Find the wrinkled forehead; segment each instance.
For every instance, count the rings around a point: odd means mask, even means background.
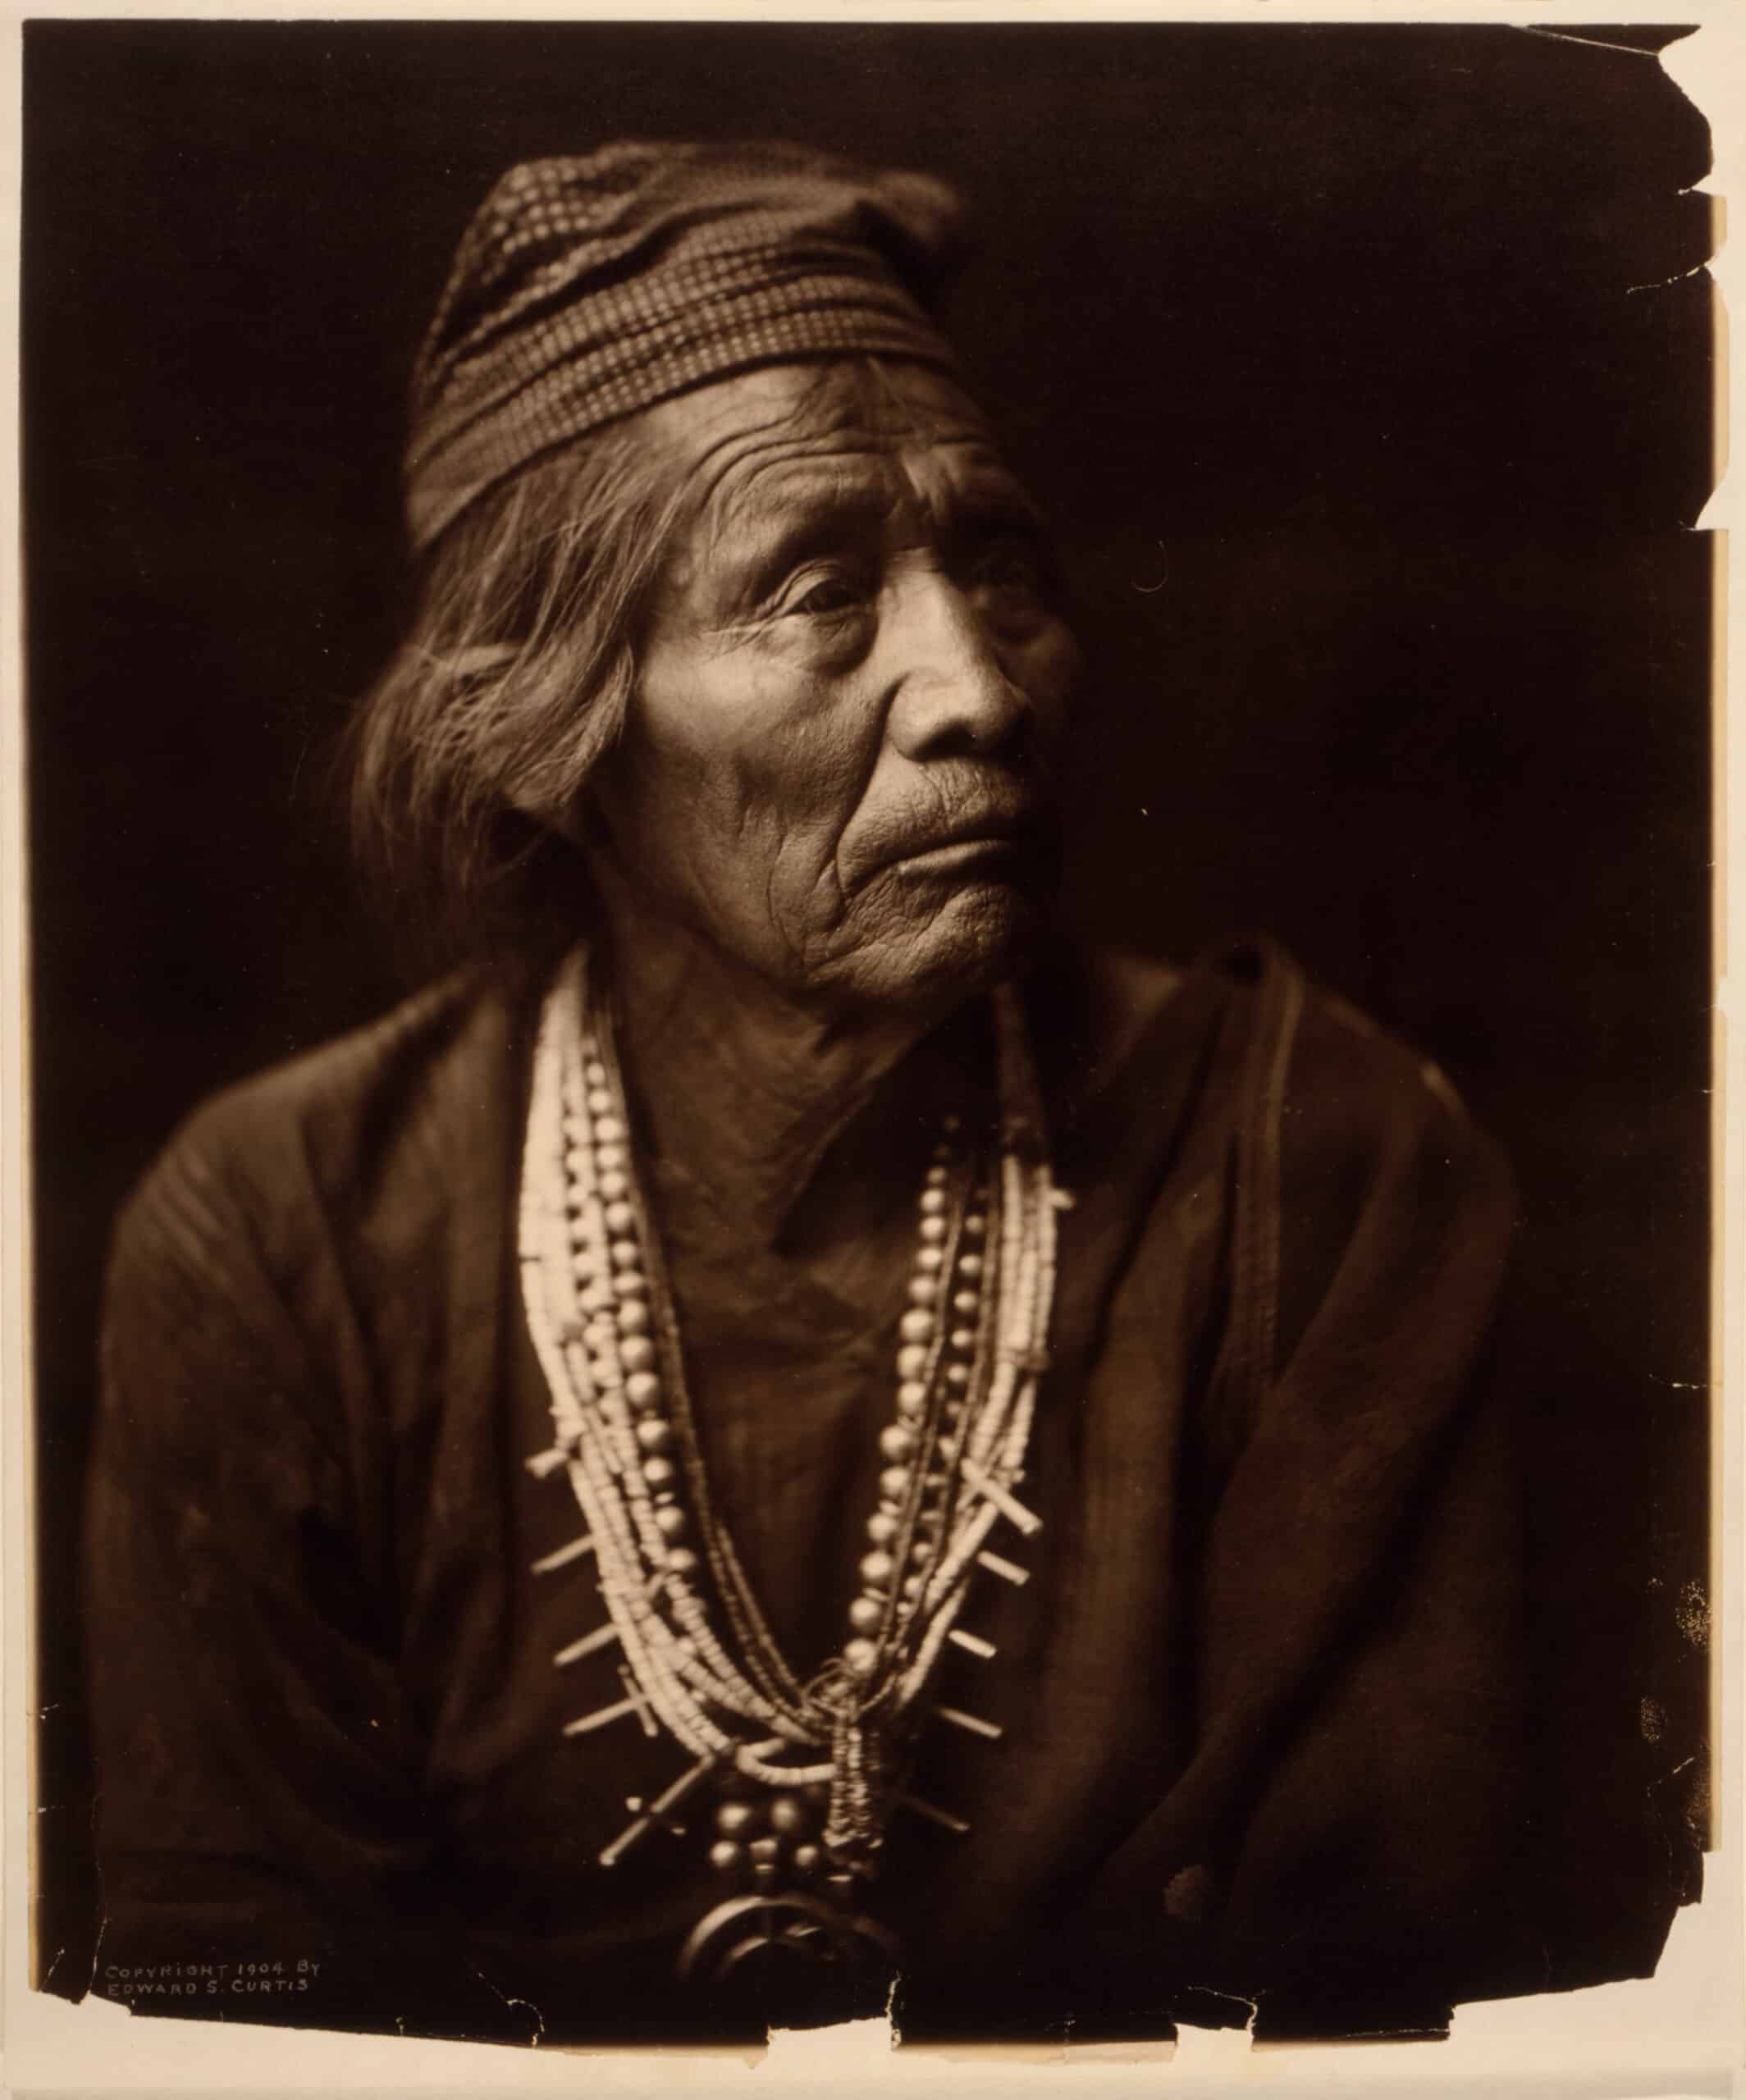
[[[923,367],[860,358],[852,363],[775,366],[735,377],[663,403],[647,416],[649,435],[689,491],[689,522],[709,539],[775,510],[816,502],[899,495],[931,477],[1008,479],[986,420],[959,386]]]

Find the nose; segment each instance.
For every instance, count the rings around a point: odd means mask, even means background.
[[[916,760],[968,754],[994,755],[1020,740],[1028,727],[1031,703],[1009,676],[995,641],[972,600],[947,577],[932,570],[910,579],[889,626],[893,692],[888,720],[889,737],[904,756]]]

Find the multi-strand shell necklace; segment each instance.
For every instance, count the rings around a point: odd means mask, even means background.
[[[993,1650],[957,1623],[978,1567],[1018,1582],[1026,1572],[987,1545],[1003,1521],[1027,1536],[1040,1522],[1017,1497],[1044,1353],[1054,1279],[1056,1189],[1022,1011],[1010,988],[994,994],[999,1113],[994,1155],[947,1117],[919,1194],[916,1244],[896,1351],[894,1418],[879,1439],[883,1466],[843,1646],[808,1682],[800,1682],[777,1647],[712,1504],[688,1398],[681,1339],[657,1232],[633,1166],[632,1125],[608,1011],[582,951],[562,967],[546,997],[537,1041],[521,1191],[519,1248],[529,1327],[549,1387],[555,1441],[528,1462],[537,1476],[565,1469],[587,1530],[542,1568],[594,1554],[608,1621],[557,1655],[560,1664],[618,1644],[624,1698],[568,1724],[578,1734],[633,1716],[651,1734],[667,1730],[696,1762],[601,1854],[608,1866],[716,1774],[742,1795],[774,1792],[761,1810],[741,1800],[722,1806],[714,1863],[769,1898],[780,1831],[806,1834],[816,1800],[824,1808],[816,1842],[787,1847],[788,1867],[841,1900],[874,1869],[889,1815],[901,1804],[956,1828],[959,1819],[903,1792],[904,1749],[926,1714],[990,1738],[999,1728],[956,1708],[925,1704],[948,1641],[985,1657]],[[739,1830],[766,1825],[763,1844],[740,1842]]]

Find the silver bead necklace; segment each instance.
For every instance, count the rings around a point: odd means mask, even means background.
[[[992,1739],[999,1728],[953,1706],[924,1707],[924,1696],[948,1642],[985,1659],[993,1648],[958,1622],[978,1568],[1020,1582],[1026,1572],[987,1545],[1000,1522],[1030,1536],[1040,1521],[1017,1498],[1044,1356],[1054,1279],[1056,1210],[1070,1200],[1054,1185],[1022,1012],[1009,987],[994,994],[999,1121],[992,1170],[948,1117],[926,1173],[895,1362],[895,1415],[879,1438],[883,1468],[842,1647],[807,1682],[799,1681],[770,1635],[725,1529],[714,1516],[687,1389],[683,1348],[659,1237],[633,1166],[631,1125],[610,1015],[583,950],[559,970],[544,1001],[535,1050],[519,1208],[519,1249],[528,1326],[548,1386],[555,1440],[527,1463],[537,1477],[564,1471],[587,1528],[535,1567],[545,1573],[593,1554],[609,1619],[556,1654],[560,1667],[617,1644],[624,1696],[566,1725],[578,1736],[624,1719],[676,1738],[695,1762],[654,1801],[633,1798],[633,1821],[600,1856],[610,1867],[715,1775],[738,1793],[719,1810],[712,1863],[767,1911],[784,1869],[841,1903],[874,1870],[889,1814],[903,1806],[958,1830],[963,1821],[902,1791],[903,1753],[925,1714]]]

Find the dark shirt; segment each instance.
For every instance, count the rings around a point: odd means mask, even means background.
[[[1500,1160],[1435,1072],[1266,949],[1242,949],[1181,974],[1109,964],[1040,971],[1027,988],[1066,1212],[1050,1352],[1025,1481],[1043,1532],[990,1542],[1030,1572],[1022,1586],[980,1574],[962,1620],[998,1653],[952,1655],[935,1695],[1000,1728],[998,1742],[928,1725],[911,1790],[970,1824],[962,1834],[900,1810],[871,1906],[904,1942],[898,2021],[907,2032],[1161,2031],[1189,2005],[1341,2029],[1434,2024],[1499,1943],[1516,1810],[1518,1509],[1506,1418],[1481,1374],[1512,1208]],[[548,1399],[520,1306],[514,1226],[537,993],[471,975],[207,1106],[179,1134],[122,1217],[111,1274],[88,1550],[106,1970],[151,1968],[199,1988],[135,1993],[149,2009],[550,2039],[710,2034],[747,2014],[673,1981],[678,1947],[721,1893],[707,1862],[711,1806],[601,1866],[601,1851],[690,1760],[633,1718],[571,1737],[564,1723],[624,1696],[613,1648],[559,1669],[553,1655],[605,1618],[591,1559],[532,1572],[583,1528],[563,1472],[537,1480],[523,1461],[551,1440]],[[752,1244],[672,1163],[651,1160],[713,1489],[779,1641],[798,1663],[834,1645],[871,1505],[902,1287],[875,1312],[838,1295],[793,1252]],[[867,1111],[859,1141],[908,1187],[936,1105],[906,1100],[899,1078]],[[875,2009],[820,1988],[777,2010],[800,2020]]]

